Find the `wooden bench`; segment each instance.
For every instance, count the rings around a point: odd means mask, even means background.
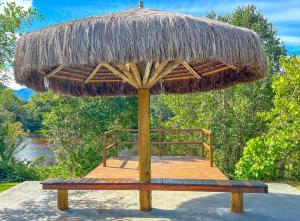
[[[137,179],[121,178],[80,178],[76,179],[49,179],[41,182],[43,189],[50,190],[57,190],[57,209],[64,210],[68,208],[68,190],[147,190],[170,191],[193,191],[226,192],[230,192],[231,194],[230,201],[231,211],[237,213],[243,212],[243,193],[268,193],[268,186],[264,183],[260,181],[248,181],[226,180],[205,180],[183,179],[151,179],[151,183],[140,183]]]

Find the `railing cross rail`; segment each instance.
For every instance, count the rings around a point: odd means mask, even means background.
[[[151,129],[150,132],[153,133],[157,133],[158,137],[158,141],[152,141],[149,143],[154,144],[158,144],[159,150],[159,156],[162,156],[162,151],[163,145],[172,144],[200,144],[201,146],[201,157],[205,157],[205,151],[206,149],[209,153],[210,166],[213,167],[213,146],[212,142],[213,136],[212,132],[206,129],[164,129],[158,128],[160,129]],[[119,145],[124,144],[136,144],[139,142],[135,141],[122,141],[120,140],[118,135],[119,133],[130,132],[138,132],[138,130],[136,129],[116,129],[118,130],[114,130],[106,131],[103,135],[103,165],[105,168],[107,159],[107,150],[115,147],[115,156],[118,156],[118,151]],[[190,133],[201,132],[201,140],[197,141],[162,141],[162,134],[168,132],[178,132]],[[107,137],[112,134],[114,138],[114,142],[110,144],[108,144],[109,139]],[[206,136],[208,139],[208,141],[205,140]]]

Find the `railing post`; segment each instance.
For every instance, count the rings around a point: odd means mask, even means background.
[[[161,132],[158,128],[158,139],[159,145],[158,143],[159,149],[159,156],[162,157],[162,151],[161,138]]]
[[[213,136],[212,133],[213,132],[209,133],[209,140],[210,154],[210,166],[213,167],[213,151],[212,136]]]
[[[115,150],[115,155],[117,158],[118,154],[118,132],[116,129],[114,133],[115,135],[115,145],[116,143]]]
[[[107,134],[104,133],[103,136],[103,167],[106,167],[107,153]]]
[[[204,152],[205,148],[203,143],[205,142],[205,134],[203,129],[201,129],[202,139],[201,138],[202,144],[201,153],[201,157],[204,158]]]

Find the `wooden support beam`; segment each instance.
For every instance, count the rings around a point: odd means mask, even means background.
[[[130,63],[131,70],[136,81],[138,85],[138,87],[142,87],[142,83],[139,71],[136,64],[134,63]]]
[[[128,77],[115,68],[109,64],[105,63],[101,64],[113,73],[122,79],[126,82],[130,84],[134,87],[137,88],[137,84],[136,86],[135,82],[131,81]]]
[[[57,208],[60,210],[64,210],[68,209],[68,190],[57,190]]]
[[[227,66],[223,67],[210,71],[207,72],[202,74],[201,76],[205,76],[209,75],[222,71],[230,69],[234,69],[233,70],[237,69],[237,67],[232,65],[225,65]]]
[[[212,136],[213,136],[211,132],[209,135],[208,133],[208,137],[209,151],[210,165],[210,167],[213,167],[213,151]]]
[[[195,79],[195,77],[193,76],[189,76],[175,77],[172,76],[164,79],[162,80],[166,81],[169,81],[180,80]]]
[[[185,61],[183,61],[182,64],[188,71],[189,69],[189,71],[195,78],[200,79],[201,79],[201,77],[189,64]]]
[[[230,204],[231,212],[236,213],[242,213],[243,211],[243,193],[241,192],[231,192],[230,200]]]
[[[129,79],[133,82],[135,82],[136,87],[138,87],[138,84],[134,76],[133,75],[126,66],[127,65],[119,64],[118,65],[118,66]]]
[[[205,139],[205,134],[203,130],[201,130],[201,139],[202,143],[201,148],[202,146],[201,151],[201,157],[204,158],[205,150],[205,145],[204,147]]]
[[[95,68],[84,82],[85,83],[89,83],[91,79],[95,76],[98,71],[102,66],[102,63],[99,63]]]
[[[78,78],[69,77],[65,76],[55,75],[51,77],[56,78],[68,80],[71,80],[76,81],[83,82],[83,80]]]
[[[147,62],[145,69],[144,75],[143,78],[143,86],[147,86],[147,83],[149,78],[152,65],[152,62]]]
[[[64,65],[61,65],[59,66],[45,76],[48,78],[49,78],[53,76],[62,69],[64,68]]]
[[[138,144],[139,166],[139,178],[140,182],[145,183],[150,183],[151,179],[151,161],[150,138],[150,88],[139,88],[138,91]],[[147,190],[141,190],[139,194],[140,198],[140,210],[147,211],[151,210],[152,202],[151,191]]]
[[[151,77],[148,81],[147,83],[147,87],[149,87],[149,88],[155,84],[154,82],[155,80],[165,67],[168,63],[168,61],[165,61],[161,63],[156,62],[155,67],[156,65],[156,69],[153,72]]]
[[[160,63],[161,62],[158,61],[154,62],[154,68],[157,69]]]
[[[96,80],[90,80],[89,83],[108,83],[111,82],[109,83],[114,82],[125,82],[121,79],[98,79],[100,80],[94,79]]]
[[[183,62],[180,61],[175,61],[171,63],[168,66],[163,69],[163,70],[152,83],[152,84],[148,86],[151,87],[157,82],[161,79],[165,77],[175,69]]]

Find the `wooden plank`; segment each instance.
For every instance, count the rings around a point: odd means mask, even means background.
[[[89,81],[95,76],[98,71],[102,66],[102,63],[99,63],[95,68],[84,82],[85,83],[91,82]]]
[[[235,213],[239,213],[243,212],[243,193],[239,192],[232,192],[231,195],[230,200],[230,204],[231,212]]]
[[[147,62],[145,69],[144,75],[143,78],[143,86],[147,86],[147,83],[149,78],[152,65],[152,62]]]
[[[202,143],[202,144],[206,150],[210,151],[210,146],[208,144],[204,143]]]
[[[147,85],[150,89],[151,86],[153,86],[155,81],[158,76],[162,71],[168,63],[170,61],[165,61],[160,63],[159,63],[156,68],[153,72],[150,78],[147,83]]]
[[[142,87],[142,83],[141,79],[140,74],[137,67],[135,63],[130,63],[130,66],[134,77],[137,83],[138,87]]]
[[[220,180],[206,180],[184,179],[152,179],[150,183],[146,183],[140,182],[136,179],[132,178],[120,178],[86,179],[82,178],[80,182],[64,182],[56,183],[48,182],[43,184],[43,189],[50,189],[73,190],[144,190],[148,191],[152,190],[173,191],[173,190],[182,191],[200,191],[223,192],[232,192],[239,193],[243,192],[248,193],[267,193],[266,189],[267,185],[263,183],[258,186],[253,186],[248,184],[243,181],[236,181],[232,182],[232,180],[228,181]]]
[[[55,76],[52,76],[52,78],[55,78],[67,80],[71,80],[81,82],[83,82],[83,79],[76,78],[64,76],[57,75],[53,75]]]
[[[136,86],[135,82],[131,81],[128,77],[115,68],[109,64],[105,63],[101,64],[108,69],[117,76],[124,80],[125,81],[130,84],[134,87],[137,88],[137,84]]]
[[[151,87],[157,82],[161,79],[165,77],[174,70],[181,64],[181,61],[175,61],[171,63],[162,71],[161,71],[154,81],[149,85],[147,86]]]
[[[211,71],[205,72],[205,71],[204,69],[204,73],[200,75],[202,76],[206,76],[217,73],[223,71],[230,69],[232,69],[232,67],[224,66],[226,67],[220,67],[222,68],[215,69]]]
[[[104,80],[100,79],[102,80],[98,79],[100,80],[89,80],[88,84],[89,83],[109,83],[118,82],[122,82],[123,84],[124,81],[120,79],[102,79]]]
[[[45,76],[48,78],[49,78],[53,76],[62,69],[64,68],[64,65],[61,65],[59,66]]]
[[[118,66],[123,72],[131,81],[135,83],[137,89],[138,86],[138,83],[132,73],[127,69],[125,65],[121,64],[118,64]]]
[[[139,178],[141,182],[145,183],[149,183],[151,180],[151,160],[150,137],[150,92],[149,88],[139,88],[138,91],[138,142],[139,164]],[[140,209],[143,211],[147,211],[151,210],[152,205],[151,198],[151,191],[140,191],[139,196],[140,194]]]
[[[188,71],[189,69],[189,71],[195,78],[200,79],[201,79],[201,77],[189,64],[185,61],[183,61],[182,64]]]
[[[176,77],[170,76],[165,78],[164,77],[163,81],[174,81],[183,80],[194,79],[195,81],[195,77],[193,76],[188,76]]]
[[[68,190],[57,190],[57,207],[58,209],[63,211],[64,210],[68,209]]]

